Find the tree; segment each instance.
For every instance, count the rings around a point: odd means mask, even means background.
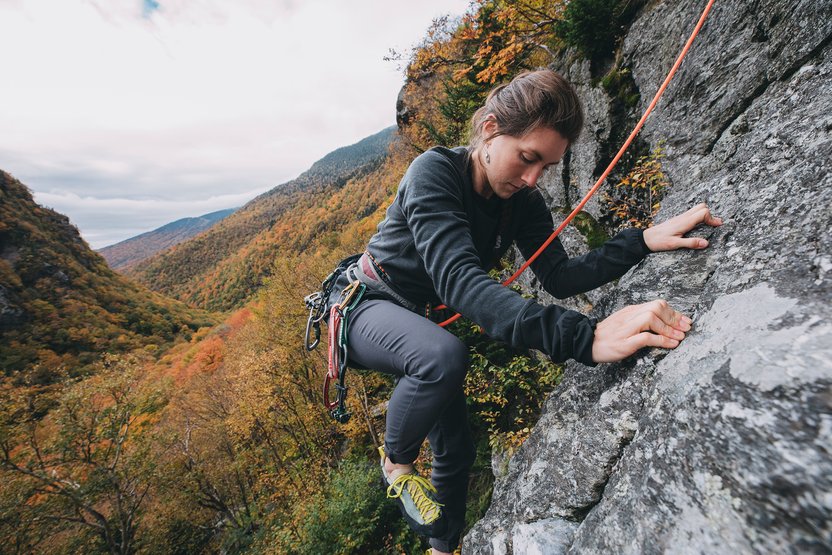
[[[512,2],[501,0],[475,0],[471,10],[459,21],[443,18],[435,19],[423,43],[413,50],[406,72],[407,80],[404,93],[404,115],[401,119],[405,135],[418,152],[435,145],[454,146],[467,142],[466,132],[473,113],[483,103],[488,92],[495,84],[506,81],[522,70],[545,65],[551,61],[553,48],[561,44],[555,32],[555,25],[562,16],[565,4],[561,1],[527,0]]]
[[[44,529],[51,532],[72,528],[86,532],[102,550],[112,554],[126,555],[135,552],[135,539],[143,504],[154,480],[155,468],[150,456],[147,426],[149,417],[163,406],[166,398],[163,384],[142,382],[137,378],[142,362],[135,357],[106,355],[99,366],[97,375],[67,386],[58,398],[56,407],[45,417],[42,397],[37,389],[3,387],[0,417],[0,467],[6,481],[13,481],[15,496],[28,520],[15,526],[17,531],[27,529],[30,537],[45,537]]]

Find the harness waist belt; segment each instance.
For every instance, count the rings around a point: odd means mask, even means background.
[[[353,270],[355,276],[371,290],[384,294],[397,302],[402,306],[415,313],[419,314],[428,315],[430,310],[430,304],[424,307],[412,302],[404,297],[394,290],[389,282],[389,278],[383,270],[377,265],[368,252],[365,252],[355,264]]]

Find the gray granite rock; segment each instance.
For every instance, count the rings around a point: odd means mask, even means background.
[[[622,363],[589,368],[570,362],[562,382],[547,401],[540,422],[497,480],[490,510],[465,538],[464,553],[832,553],[832,186],[832,2],[765,1],[717,3],[692,52],[643,133],[649,144],[667,140],[666,170],[672,183],[657,219],[661,221],[705,199],[726,224],[692,232],[711,241],[708,250],[654,254],[590,303],[599,317],[629,304],[662,298],[694,317],[694,329],[675,351],[646,350]],[[661,2],[644,7],[624,42],[622,59],[631,69],[645,106],[677,54],[701,8],[700,4]],[[580,164],[595,168],[592,153]]]

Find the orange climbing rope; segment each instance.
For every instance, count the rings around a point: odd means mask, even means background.
[[[583,199],[533,255],[510,277],[502,283],[505,287],[510,284],[529,267],[532,262],[543,252],[582,209],[602,184],[640,131],[647,119],[666,89],[689,50],[695,38],[698,34],[715,0],[709,0],[699,19],[697,24],[668,74],[641,118],[614,158],[592,188],[588,192]],[[438,324],[444,327],[459,319],[462,315],[458,313]],[[436,309],[447,308],[443,305]]]

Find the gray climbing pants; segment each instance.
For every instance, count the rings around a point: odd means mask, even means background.
[[[430,545],[440,551],[451,552],[457,547],[463,530],[469,473],[476,454],[468,423],[463,381],[468,367],[468,350],[460,340],[433,322],[388,300],[369,299],[362,302],[351,314],[348,335],[350,361],[369,368],[387,373],[399,378],[388,405],[384,451],[393,463],[411,464],[417,457],[422,444],[427,437],[433,452],[432,478],[447,524],[447,531],[440,537],[430,538]]]

